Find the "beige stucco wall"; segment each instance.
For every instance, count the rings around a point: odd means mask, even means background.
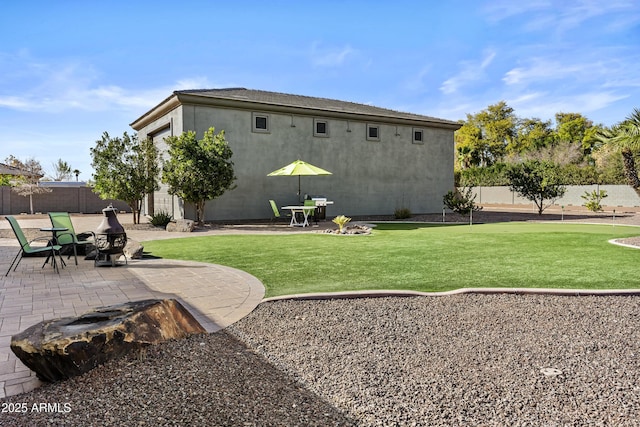
[[[412,131],[414,126],[385,124],[379,121],[350,121],[333,118],[326,118],[329,123],[329,138],[313,137],[313,118],[325,119],[322,115],[313,116],[293,115],[254,110],[250,111],[191,105],[182,105],[160,119],[139,130],[140,137],[171,122],[171,134],[178,135],[183,131],[195,130],[200,138],[211,125],[218,131],[224,129],[233,154],[237,188],[208,204],[206,220],[252,219],[269,218],[272,214],[267,200],[274,199],[279,206],[297,203],[298,177],[267,177],[268,173],[299,158],[333,172],[332,176],[301,177],[302,194],[322,195],[335,202],[327,210],[327,217],[343,214],[350,216],[385,214],[392,214],[396,208],[408,208],[415,213],[439,212],[442,208],[442,196],[453,187],[453,130],[421,127],[425,133],[424,144],[412,144]],[[268,113],[270,118],[270,134],[251,132],[252,112]],[[380,141],[367,141],[366,136],[366,123],[380,125]],[[160,200],[168,198],[165,189],[155,195],[155,206],[158,211]],[[192,211],[187,209],[185,216],[190,217]]]

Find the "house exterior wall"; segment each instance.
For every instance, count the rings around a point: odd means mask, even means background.
[[[205,214],[206,220],[260,219],[269,218],[273,215],[267,200],[274,199],[279,206],[298,203],[298,177],[266,177],[269,173],[297,159],[303,160],[334,173],[329,176],[300,177],[302,195],[325,196],[335,203],[327,207],[327,217],[343,214],[348,216],[392,214],[396,208],[408,208],[415,213],[441,212],[443,195],[453,188],[453,130],[415,125],[397,125],[381,121],[349,120],[310,114],[290,114],[255,109],[247,110],[213,106],[186,104],[178,107],[166,115],[138,130],[140,138],[153,134],[153,130],[171,124],[170,134],[179,135],[184,131],[195,130],[199,139],[209,127],[215,127],[216,131],[225,130],[226,138],[233,152],[234,171],[237,177],[236,188],[227,192],[221,197],[208,203]],[[252,132],[252,113],[266,114],[269,118],[269,133]],[[329,137],[314,136],[314,119],[327,120]],[[380,141],[367,140],[367,124],[379,125]],[[412,143],[414,126],[424,131],[424,144]],[[162,206],[161,200],[169,197],[165,186],[155,196],[155,208]],[[176,205],[175,199],[172,206],[179,219],[182,206]],[[184,215],[188,218],[193,218],[193,209],[187,206]],[[159,142],[162,151],[166,153],[166,146]]]

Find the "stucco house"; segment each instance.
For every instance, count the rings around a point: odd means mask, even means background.
[[[443,195],[454,187],[453,159],[454,155],[454,133],[461,125],[452,121],[338,100],[238,88],[222,89],[177,91],[130,124],[140,139],[150,137],[165,152],[164,138],[178,135],[186,131],[195,131],[199,139],[207,129],[213,126],[217,131],[224,130],[232,151],[237,187],[207,205],[205,216],[206,220],[265,219],[271,217],[270,198],[280,205],[298,204],[298,179],[294,177],[266,177],[269,173],[298,159],[330,171],[333,175],[301,178],[301,195],[323,196],[334,203],[327,208],[327,216],[391,215],[397,208],[408,208],[414,213],[441,212]],[[145,202],[145,214],[164,210],[179,218],[193,218],[193,207],[185,206],[164,187]]]

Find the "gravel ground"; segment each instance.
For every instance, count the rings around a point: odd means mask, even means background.
[[[280,301],[261,304],[252,314],[223,331],[159,345],[148,349],[144,354],[113,361],[81,377],[43,387],[21,395],[1,399],[0,426],[141,426],[145,425],[270,426],[640,426],[640,297],[602,296],[567,297],[544,295],[466,295],[440,297],[380,298],[309,301]],[[630,224],[638,222],[636,214],[623,218]],[[595,221],[587,215],[573,220]]]
[[[374,298],[315,301],[281,301],[262,304],[252,314],[226,330],[149,348],[145,354],[112,362],[85,375],[3,400],[3,405],[25,402],[27,413],[1,413],[0,425],[23,426],[132,426],[148,425],[257,426],[598,426],[640,426],[640,299],[636,297],[568,297],[533,295],[466,295],[441,297]],[[33,411],[33,403],[59,403],[59,413]],[[558,369],[560,375],[544,375],[544,368]]]

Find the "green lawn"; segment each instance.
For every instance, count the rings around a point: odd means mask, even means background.
[[[637,263],[640,258],[640,250],[608,244],[609,239],[640,235],[640,228],[618,226],[557,223],[500,223],[496,224],[449,225],[379,224],[371,236],[342,236],[321,234],[267,235],[223,235],[144,242],[145,250],[156,256],[222,264],[246,271],[260,279],[267,288],[267,297],[295,293],[377,289],[440,291],[468,287],[539,287],[600,289],[623,288],[640,288]]]

